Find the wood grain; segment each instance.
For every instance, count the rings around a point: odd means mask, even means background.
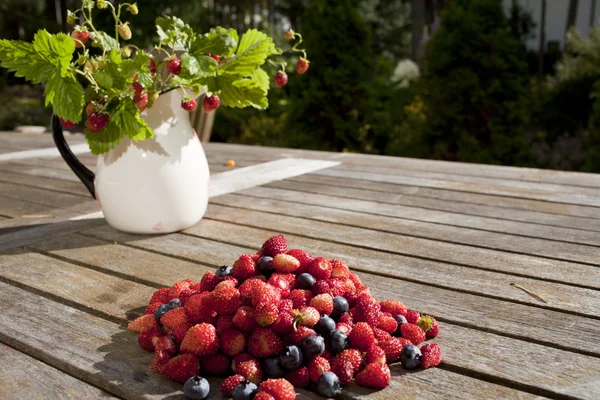
[[[71,180],[57,179],[24,173],[20,173],[18,169],[7,168],[6,165],[0,164],[0,182],[10,183],[18,185],[61,192],[88,197],[89,197],[89,193],[81,182],[77,181],[77,182]]]
[[[8,308],[0,317],[0,339],[25,352],[31,352],[44,361],[67,371],[71,374],[119,396],[129,399],[151,399],[168,398],[173,400],[182,399],[181,385],[164,378],[150,370],[151,355],[138,347],[136,335],[124,330],[116,324],[0,282],[0,298]],[[476,399],[482,392],[506,398],[534,398],[516,390],[439,369],[427,371],[427,379],[436,382],[438,390],[450,397],[460,397],[466,399]],[[424,392],[423,382],[416,372],[394,379],[401,379],[404,396],[416,396]],[[217,391],[219,382],[212,379],[210,398],[223,398]],[[61,329],[56,329],[55,325],[42,323],[40,315],[49,316]],[[478,389],[475,391],[464,391],[456,382]],[[318,399],[316,395],[301,391],[304,398]]]
[[[25,187],[20,185],[9,183],[4,183],[0,182],[0,191],[3,196],[10,197],[17,201],[24,200],[29,202],[33,202],[47,206],[49,208],[57,208],[68,209],[73,206],[89,200],[89,196],[76,195],[72,194],[53,191],[47,189],[43,189],[31,187]]]
[[[68,399],[117,399],[101,390],[72,377],[52,367],[7,346],[0,344],[0,398],[7,399],[53,400]]]
[[[268,187],[290,190],[306,193],[326,195],[344,198],[371,201],[379,203],[398,205],[417,208],[421,210],[428,210],[448,212],[460,215],[487,217],[486,219],[505,220],[538,224],[544,226],[555,226],[569,228],[574,228],[595,231],[600,231],[600,219],[595,219],[533,211],[521,210],[495,206],[482,205],[463,201],[438,199],[400,191],[397,193],[377,191],[378,184],[367,185],[363,189],[360,184],[354,185],[354,181],[335,178],[320,177],[310,174],[268,184]]]
[[[12,218],[18,218],[25,215],[54,215],[55,210],[45,205],[27,201],[17,200],[11,197],[7,197],[0,194],[0,215]]]
[[[342,229],[339,225],[300,218],[255,211],[251,212],[240,208],[225,207],[215,204],[210,204],[205,218],[215,219],[232,223],[243,224],[284,233],[297,234],[377,250],[435,261],[439,261],[477,268],[563,283],[568,283],[600,289],[600,277],[595,266],[573,263],[499,251],[384,233],[367,229],[345,226]]]

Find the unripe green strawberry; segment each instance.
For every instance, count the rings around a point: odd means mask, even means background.
[[[123,23],[118,26],[118,32],[120,37],[125,40],[130,40],[132,36],[131,30],[130,29],[128,25],[128,23]]]

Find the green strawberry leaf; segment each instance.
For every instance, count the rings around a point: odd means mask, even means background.
[[[166,16],[156,18],[156,26],[161,45],[166,45],[177,51],[181,51],[188,50],[191,42],[194,38],[195,34],[192,28],[177,17],[171,17]]]
[[[191,44],[190,52],[196,57],[210,53],[225,56],[229,55],[236,49],[238,42],[238,33],[233,29],[226,29],[221,27],[217,27],[212,29],[207,33],[203,35],[197,35],[194,39]]]
[[[105,50],[112,50],[119,49],[119,44],[117,40],[111,36],[106,33],[102,31],[98,33],[92,32],[90,34],[93,44]]]
[[[187,86],[191,86],[195,84],[197,80],[214,74],[216,70],[217,64],[215,60],[211,57],[202,55],[197,57],[192,56],[188,53],[183,53],[180,57],[182,70],[179,76],[181,83]]]
[[[52,104],[54,113],[65,120],[76,123],[80,121],[84,104],[84,92],[81,86],[69,71],[56,71],[48,82],[45,89],[45,105]]]
[[[110,117],[114,119],[115,123],[120,129],[125,134],[135,141],[143,140],[154,137],[154,133],[141,117],[139,116],[139,112],[133,101],[126,100],[121,103],[123,103],[122,110]]]
[[[268,91],[268,75],[262,69],[257,68],[250,77],[244,77],[229,75],[221,75],[209,78],[204,82],[208,87],[210,92],[218,92],[222,105],[235,108],[242,108],[250,106],[260,109],[268,108],[267,89]],[[264,82],[267,82],[266,89]]]
[[[263,64],[269,56],[281,53],[275,46],[273,40],[267,35],[255,29],[249,29],[242,37],[238,48],[233,56],[223,65],[219,69],[219,74],[228,75],[248,76],[252,74],[256,68]]]

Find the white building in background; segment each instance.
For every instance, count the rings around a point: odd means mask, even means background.
[[[559,43],[561,50],[564,46],[565,32],[569,4],[569,0],[546,0],[546,16],[545,35],[546,43],[545,50],[550,42]],[[595,1],[595,10],[593,18],[591,20],[592,3],[595,0],[579,0],[575,26],[586,38],[589,33],[591,21],[595,24],[600,21],[600,0]],[[530,12],[536,24],[536,37],[528,40],[526,44],[529,49],[537,50],[539,46],[539,38],[541,26],[540,22],[542,5],[542,0],[517,0],[517,3]],[[511,6],[513,0],[503,0],[507,11]]]

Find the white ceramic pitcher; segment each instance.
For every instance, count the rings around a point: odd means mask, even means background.
[[[202,146],[189,120],[189,113],[180,107],[183,93],[180,89],[174,89],[160,95],[152,107],[141,114],[155,134],[154,138],[137,142],[126,137],[113,149],[98,157],[96,175],[82,165],[69,149],[64,138],[59,118],[53,116],[53,134],[56,145],[66,162],[98,201],[109,225],[116,229],[130,233],[153,234],[174,232],[188,228],[198,222],[205,213],[208,201],[209,168]]]

